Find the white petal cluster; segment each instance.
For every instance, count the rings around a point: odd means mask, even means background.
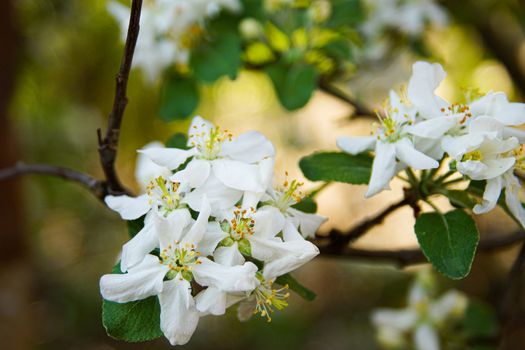
[[[404,349],[413,348],[417,350],[441,350],[439,333],[440,329],[463,316],[468,303],[467,297],[459,291],[449,290],[438,298],[432,298],[432,276],[425,269],[415,280],[408,294],[407,307],[403,309],[375,309],[371,316],[372,323],[376,327],[378,340],[383,347],[390,349]]]
[[[495,206],[502,190],[505,189],[505,198],[507,206],[514,216],[525,226],[525,213],[519,201],[518,194],[520,186],[518,178],[514,175],[514,171],[523,167],[523,148],[522,144],[525,140],[525,133],[515,127],[525,123],[525,103],[510,103],[503,92],[491,92],[462,104],[448,102],[436,94],[436,90],[446,75],[441,65],[424,62],[418,62],[413,65],[413,73],[408,85],[405,97],[400,98],[392,91],[389,104],[384,116],[380,116],[380,125],[372,137],[340,137],[337,142],[339,147],[352,155],[369,150],[375,150],[375,157],[367,197],[389,188],[389,182],[395,174],[407,167],[418,170],[437,168],[440,159],[445,155],[450,157],[458,172],[470,180],[486,180],[487,184],[482,203],[474,207],[474,212],[478,214],[487,212]]]
[[[140,150],[136,176],[146,192],[138,197],[123,196],[107,196],[105,200],[108,206],[119,213],[123,219],[130,220],[145,216],[143,229],[123,246],[120,264],[122,274],[110,274],[102,277],[100,283],[101,294],[107,300],[123,303],[157,295],[161,306],[161,329],[172,345],[187,343],[196,328],[200,315],[222,315],[229,306],[241,301],[239,315],[243,319],[254,313],[258,313],[270,320],[270,313],[287,305],[287,286],[274,287],[275,278],[297,269],[320,253],[316,246],[304,238],[312,236],[326,217],[304,213],[292,207],[300,200],[297,181],[285,182],[283,188],[277,189],[272,188],[274,168],[274,148],[271,142],[258,132],[248,132],[236,137],[200,117],[195,117],[190,127],[187,149],[167,148],[158,143],[153,143]]]
[[[378,60],[388,54],[394,44],[391,39],[393,33],[399,33],[412,39],[417,39],[422,37],[426,28],[431,27],[435,27],[439,28],[445,26],[448,21],[448,15],[440,5],[434,0],[365,0],[365,7],[367,11],[367,16],[366,20],[360,29],[365,39],[365,43],[361,53],[363,61],[370,60]]]
[[[190,49],[194,44],[205,32],[205,21],[215,16],[223,9],[230,11],[238,11],[242,8],[239,0],[146,0],[143,4],[140,21],[140,30],[133,61],[133,65],[142,69],[147,79],[153,83],[165,69],[174,64],[187,64],[190,57]],[[116,1],[112,0],[108,4],[109,11],[120,25],[122,39],[125,40],[128,27],[130,8]]]

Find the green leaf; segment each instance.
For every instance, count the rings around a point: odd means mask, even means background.
[[[235,79],[241,64],[241,46],[239,37],[233,33],[227,32],[216,36],[210,41],[202,44],[192,52],[190,63],[196,77],[201,81],[210,83],[215,81],[225,75],[229,76],[231,79]]]
[[[369,182],[373,158],[367,154],[351,155],[339,152],[322,152],[312,154],[301,159],[299,165],[306,178],[313,181],[334,181],[355,184],[366,184]]]
[[[292,207],[303,212],[308,213],[316,213],[317,209],[317,204],[312,197],[304,197],[301,201],[294,205]]]
[[[468,214],[461,210],[454,210],[444,215],[438,212],[426,213],[418,217],[415,224],[415,231],[420,246],[424,254],[436,269],[451,279],[460,279],[468,275],[472,264],[479,239],[479,234],[474,221]]]
[[[167,122],[184,119],[191,115],[192,112],[197,108],[199,101],[199,93],[196,81],[190,77],[183,77],[176,75],[172,75],[165,81],[161,95],[160,110],[159,112],[161,119]]]
[[[144,227],[144,223],[145,215],[141,217],[133,220],[128,220],[127,222],[128,232],[131,238],[135,236]]]
[[[493,337],[497,335],[498,331],[498,321],[492,308],[487,304],[474,300],[470,300],[462,321],[463,328],[469,338]]]
[[[187,144],[187,137],[185,134],[181,133],[176,133],[170,137],[165,143],[166,147],[171,148],[176,148],[185,150],[188,149]]]
[[[466,208],[471,209],[476,205],[476,201],[471,197],[467,191],[461,190],[447,190],[442,193],[448,198],[450,202],[454,207],[461,208]]]
[[[363,6],[360,0],[332,0],[331,2],[332,6],[331,15],[326,25],[330,27],[348,26],[353,27],[359,24],[363,21],[365,14]]]
[[[309,301],[313,301],[316,297],[316,294],[312,291],[305,287],[301,284],[294,278],[288,273],[281,276],[276,279],[276,283],[283,286],[288,285],[289,289],[293,291],[304,299]]]
[[[103,302],[102,317],[104,326],[108,335],[114,338],[130,342],[140,342],[152,340],[161,337],[163,334],[160,328],[160,306],[156,295],[145,299],[127,303],[118,303],[105,300]],[[113,273],[121,273],[120,268],[120,263],[113,269]]]
[[[281,104],[288,110],[292,111],[303,107],[310,99],[317,85],[317,73],[315,67],[301,63],[297,63],[290,66],[282,62],[279,62],[265,69],[272,81]]]

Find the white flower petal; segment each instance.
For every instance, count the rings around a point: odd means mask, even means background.
[[[420,324],[416,329],[413,336],[413,340],[415,345],[415,350],[440,350],[439,338],[435,329],[431,325],[427,324]]]
[[[211,216],[218,216],[222,211],[232,208],[241,198],[244,192],[227,187],[214,176],[210,175],[204,185],[186,194],[182,201],[182,202],[187,203],[194,211],[200,211],[204,195],[206,195],[212,210]]]
[[[252,256],[257,259],[265,262],[264,272],[267,278],[276,277],[296,269],[312,259],[319,254],[319,249],[312,243],[303,239],[284,242],[278,238],[272,239],[263,239],[253,236],[247,237],[250,242]]]
[[[196,220],[193,224],[188,232],[183,236],[181,241],[183,244],[187,243],[197,246],[204,236],[207,229],[209,216],[210,216],[211,208],[208,201],[206,196],[204,196],[200,212]]]
[[[217,222],[208,222],[206,232],[199,243],[198,248],[199,252],[204,256],[212,255],[220,241],[221,241],[228,236],[220,227],[220,224]]]
[[[188,209],[177,209],[169,213],[166,217],[159,214],[154,216],[155,229],[157,233],[159,241],[159,246],[161,250],[165,250],[168,246],[173,245],[177,242],[181,241],[182,236],[182,232],[187,225],[191,222],[191,215]]]
[[[389,309],[380,309],[382,308],[374,310],[371,316],[372,322],[375,326],[380,327],[382,326],[392,328],[404,332],[410,330],[416,323],[418,319],[418,316],[416,311],[412,309],[395,310]]]
[[[501,192],[502,186],[502,181],[501,177],[497,177],[492,179],[487,180],[486,186],[483,195],[482,204],[476,204],[473,209],[474,213],[479,215],[487,212],[491,210],[496,206]]]
[[[137,181],[141,187],[142,192],[146,192],[146,187],[151,181],[160,176],[161,176],[167,179],[171,176],[171,171],[167,168],[159,165],[153,162],[150,158],[140,152],[137,158],[135,173],[135,177]],[[146,144],[142,149],[164,148],[163,144],[157,141]]]
[[[194,155],[195,153],[194,149],[186,150],[179,149],[173,148],[150,148],[137,151],[143,154],[149,158],[155,163],[161,166],[163,166],[171,170],[176,169],[190,157]]]
[[[338,137],[336,143],[339,148],[348,153],[353,155],[372,150],[374,149],[376,142],[376,136],[356,136],[354,137]]]
[[[447,75],[440,64],[432,64],[420,61],[414,64],[412,68],[412,76],[408,84],[407,93],[408,98],[412,104],[416,106],[422,117],[427,119],[442,115],[441,108],[447,108],[448,104],[441,98],[435,94],[435,91]]]
[[[436,168],[440,165],[438,162],[417,150],[415,148],[411,141],[406,138],[404,138],[395,143],[396,151],[396,155],[399,160],[416,170],[420,170]]]
[[[161,329],[165,336],[169,341],[171,345],[184,345],[189,341],[197,326],[199,319],[199,313],[195,307],[195,303],[191,293],[191,287],[188,281],[179,276],[171,280],[165,282],[164,290],[159,295],[159,301],[161,310],[160,315],[160,323]]]
[[[259,237],[270,238],[275,236],[283,230],[285,220],[283,215],[278,208],[271,206],[267,205],[258,209],[252,216],[255,222],[254,235]]]
[[[208,178],[211,170],[211,166],[209,161],[201,159],[192,159],[183,170],[176,172],[170,179],[171,181],[180,183],[180,184],[189,188],[196,188],[202,186]]]
[[[275,150],[273,145],[262,133],[255,131],[250,131],[240,135],[231,141],[225,142],[221,145],[221,150],[220,154],[231,159],[247,163],[256,163],[266,158],[275,156]]]
[[[366,193],[365,197],[370,197],[380,192],[385,189],[389,189],[389,182],[394,177],[396,169],[396,148],[394,144],[381,142],[377,142],[376,146],[375,155],[372,167],[372,172],[367,193]]]
[[[467,306],[468,302],[467,297],[463,294],[455,290],[450,290],[443,295],[435,302],[430,306],[429,313],[432,321],[436,322],[440,324],[447,321],[451,318],[460,318],[463,314]]]
[[[288,219],[287,217],[283,230],[283,239],[285,242],[290,241],[300,240],[304,240],[304,238],[298,230],[296,225],[294,222],[293,218],[289,217]]]
[[[204,315],[210,314],[218,316],[224,314],[226,310],[227,306],[227,294],[219,289],[214,287],[209,287],[202,291],[195,297],[196,307],[199,312]]]
[[[406,127],[405,131],[413,135],[426,138],[437,139],[441,137],[448,131],[452,128],[456,126],[464,117],[464,115],[452,115],[450,116],[442,116],[424,120],[415,124]]]
[[[143,261],[139,264],[129,269],[126,274],[108,274],[101,277],[100,282],[100,289],[102,297],[107,300],[123,303],[143,299],[153,295],[157,295],[163,290],[163,279],[169,269],[167,266],[160,264],[158,258],[152,255],[146,255]]]
[[[122,247],[121,264],[121,271],[125,272],[133,266],[141,262],[144,258],[147,255],[158,246],[159,242],[154,225],[154,218],[155,212],[148,212],[144,221],[144,227],[130,240]]]
[[[192,270],[195,281],[202,286],[214,286],[226,292],[235,292],[250,291],[254,289],[259,283],[255,275],[258,269],[253,263],[247,262],[242,265],[234,266],[227,266],[216,263],[206,258],[199,258],[200,263],[192,266]]]
[[[299,228],[303,236],[307,238],[311,238],[315,237],[315,234],[319,228],[321,224],[323,224],[328,218],[317,214],[309,213],[305,213],[301,211],[294,208],[289,208],[287,212],[297,219],[299,224]]]
[[[131,220],[136,219],[147,213],[150,210],[151,206],[149,203],[149,198],[146,194],[135,197],[131,197],[126,195],[116,196],[109,195],[104,198],[105,203],[107,204],[109,208],[119,213],[123,220]]]
[[[213,254],[215,262],[222,265],[229,266],[241,265],[246,261],[242,255],[239,251],[237,241],[233,245],[228,247],[224,246],[217,248]]]
[[[212,162],[212,168],[215,175],[223,184],[230,188],[244,191],[259,192],[264,192],[266,188],[260,176],[259,168],[257,165],[253,165],[238,161],[223,159],[217,159]]]
[[[519,192],[521,187],[519,179],[510,171],[504,175],[505,187],[505,198],[507,206],[515,218],[519,221],[521,225],[525,228],[525,211],[519,197]]]
[[[191,124],[189,128],[188,133],[189,136],[187,146],[189,147],[193,146],[192,143],[192,138],[195,137],[199,137],[202,133],[207,134],[215,127],[214,124],[207,120],[206,120],[199,116],[195,116],[192,120]]]

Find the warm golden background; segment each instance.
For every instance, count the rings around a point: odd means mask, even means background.
[[[168,349],[165,339],[145,344],[127,344],[107,338],[101,323],[101,300],[98,289],[98,278],[110,270],[127,235],[124,223],[81,187],[58,179],[33,176],[2,184],[0,188],[0,349]],[[3,0],[0,5],[0,162],[3,168],[17,159],[63,165],[101,176],[97,150],[96,128],[103,128],[112,103],[115,73],[118,68],[122,49],[117,26],[107,13],[104,0]],[[186,349],[377,349],[369,317],[370,310],[378,306],[403,305],[411,270],[399,270],[389,265],[320,257],[297,273],[300,280],[319,295],[311,304],[293,295],[289,308],[275,316],[270,324],[256,317],[247,323],[238,323],[233,312],[224,317],[205,317]],[[277,148],[277,175],[287,171],[294,177],[302,177],[296,161],[316,150],[335,150],[335,138],[340,135],[365,133],[371,129],[370,120],[348,121],[353,108],[319,91],[306,107],[294,113],[285,112],[277,101],[268,77],[256,72],[244,71],[236,81],[222,80],[203,89],[204,97],[197,113],[238,134],[254,128],[268,136]],[[453,99],[461,95],[461,87],[477,87],[482,91],[497,90],[506,92],[511,100],[523,101],[525,82],[524,4],[518,0],[471,1],[476,7],[453,9],[449,27],[427,32],[424,38],[434,60],[441,62],[450,75],[440,89],[442,96]],[[151,140],[166,140],[174,131],[185,131],[188,123],[163,123],[157,116],[158,88],[144,84],[139,71],[133,71],[130,78],[129,103],[123,125],[118,167],[126,185],[133,186],[135,150]],[[386,206],[401,195],[401,185],[397,182],[390,191],[365,201],[365,187],[336,184],[329,186],[318,198],[320,213],[331,218],[321,229],[325,231],[332,227],[345,228]],[[391,87],[398,88],[410,77],[410,66],[418,57],[406,50],[398,53],[388,63],[359,71],[346,86],[354,95],[371,107],[381,102]],[[515,250],[477,256],[471,275],[460,282],[440,281],[497,306]],[[416,243],[410,209],[401,209],[358,242],[358,246],[376,248],[412,247]],[[496,212],[477,218],[483,235],[502,234],[515,228],[511,221]],[[495,35],[495,43],[487,42],[483,36]],[[455,8],[454,1],[445,1],[445,7]]]

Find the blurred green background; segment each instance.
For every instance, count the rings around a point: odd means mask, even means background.
[[[125,223],[82,188],[58,179],[33,176],[2,184],[0,244],[0,349],[162,349],[170,347],[164,339],[144,344],[126,344],[107,337],[101,323],[101,302],[97,280],[113,266],[120,248],[127,238]],[[119,66],[122,49],[117,25],[106,11],[106,0],[4,0],[0,6],[0,47],[2,59],[1,165],[8,166],[16,160],[62,165],[101,176],[98,160],[96,130],[103,129],[113,100],[114,76]],[[296,273],[299,279],[319,295],[313,303],[292,296],[290,308],[276,314],[271,323],[256,317],[246,323],[237,322],[234,310],[225,317],[204,317],[186,349],[378,349],[369,319],[370,310],[379,306],[403,306],[412,269],[399,270],[389,265],[320,257]],[[426,31],[423,38],[431,59],[443,63],[449,75],[440,92],[447,98],[460,98],[463,88],[477,87],[482,91],[505,91],[511,100],[521,100],[524,92],[525,56],[523,1],[445,1],[451,23],[445,28]],[[348,121],[352,108],[319,91],[305,108],[293,113],[287,112],[279,105],[269,79],[261,73],[245,70],[235,82],[223,79],[213,85],[202,87],[203,101],[196,112],[239,134],[249,129],[259,129],[277,145],[277,175],[289,171],[292,176],[302,177],[296,163],[299,158],[319,149],[335,149],[335,139],[338,135],[362,132],[371,128],[369,120]],[[151,140],[165,140],[176,131],[186,131],[188,122],[163,123],[157,116],[159,87],[145,84],[139,71],[133,71],[130,78],[129,103],[124,120],[117,166],[125,184],[132,187],[136,150]],[[320,212],[332,219],[321,229],[346,228],[401,196],[401,184],[395,184],[393,191],[364,201],[365,186],[331,185],[319,197]],[[411,64],[419,57],[407,47],[400,50],[387,62],[361,69],[343,86],[371,107],[381,103],[390,87],[398,87],[409,78]],[[457,283],[440,278],[441,286],[458,288],[497,307],[505,285],[507,271],[515,254],[515,248],[497,253],[478,255],[469,277]],[[415,243],[410,210],[401,210],[358,242],[357,246],[380,248],[412,247]],[[517,228],[499,211],[477,218],[483,235],[504,234]],[[495,32],[495,46],[485,41],[486,31]]]

